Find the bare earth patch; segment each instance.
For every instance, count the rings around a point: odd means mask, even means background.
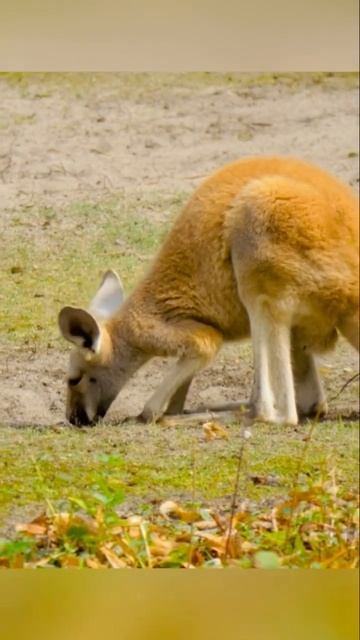
[[[64,424],[64,407],[65,377],[67,365],[67,354],[55,353],[51,348],[46,352],[40,351],[26,355],[17,349],[3,351],[0,367],[1,401],[0,408],[0,424],[7,424],[15,426]],[[247,400],[250,394],[252,375],[250,343],[226,347],[214,363],[197,376],[189,392],[186,408],[192,410],[221,405],[227,403]],[[358,384],[355,380],[336,398],[344,383],[356,373],[358,368],[357,354],[342,340],[334,352],[320,359],[320,367],[330,404],[328,417],[335,420],[339,417],[355,419],[358,414]],[[108,412],[105,422],[111,424],[130,416],[135,416],[140,413],[146,400],[162,379],[169,365],[166,360],[155,359],[135,376],[122,391]],[[129,428],[124,424],[121,429],[125,430]]]

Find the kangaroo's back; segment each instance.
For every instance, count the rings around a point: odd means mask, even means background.
[[[357,228],[356,201],[350,189],[321,169],[291,158],[265,158],[245,159],[226,166],[205,181],[196,191],[175,222],[158,255],[148,276],[140,288],[147,301],[158,305],[168,318],[198,317],[221,330],[225,337],[230,339],[240,337],[248,332],[247,316],[238,294],[238,285],[233,266],[231,228],[235,226],[235,233],[241,231],[245,243],[248,236],[244,208],[238,207],[242,197],[249,190],[261,197],[262,187],[270,179],[273,198],[259,223],[265,229],[271,224],[274,232],[283,238],[291,218],[294,235],[306,234],[311,245],[311,231],[325,221],[325,245],[331,235],[332,243],[340,239],[349,251],[349,245],[353,246],[355,252]],[[303,202],[296,196],[288,205],[287,220],[278,204],[284,202],[282,190],[277,203],[276,180],[287,181],[290,186],[298,183],[317,195],[317,205],[313,210],[307,192]],[[284,242],[278,248],[278,258],[281,263],[281,250],[286,261],[288,248]],[[320,248],[314,247],[315,252]]]

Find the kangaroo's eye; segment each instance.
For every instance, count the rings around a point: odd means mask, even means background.
[[[90,383],[94,383],[93,384],[97,382],[97,379],[93,377],[90,377],[89,379]]]
[[[81,380],[82,376],[78,376],[80,377],[72,378],[68,379],[68,385],[71,386],[75,386],[79,384]]]

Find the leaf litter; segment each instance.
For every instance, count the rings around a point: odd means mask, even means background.
[[[16,524],[16,539],[0,541],[0,567],[5,568],[122,568],[222,568],[229,567],[269,569],[299,567],[326,568],[357,568],[358,561],[359,496],[355,493],[342,493],[336,483],[335,473],[331,472],[324,481],[312,485],[295,487],[287,497],[271,508],[259,510],[249,507],[246,502],[226,515],[210,509],[195,508],[170,500],[165,500],[151,516],[133,515],[122,519],[113,507],[99,505],[94,513],[66,512],[42,513],[32,521]]]

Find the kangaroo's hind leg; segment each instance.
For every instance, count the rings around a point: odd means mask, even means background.
[[[295,384],[296,402],[298,411],[301,416],[321,416],[326,415],[328,409],[324,390],[318,373],[314,356],[302,342],[298,340],[295,332],[293,330],[292,337],[292,361]]]
[[[252,394],[253,417],[258,420],[291,424],[297,424],[298,420],[295,397],[294,383],[291,360],[290,322],[281,314],[277,313],[276,304],[271,302],[264,296],[259,296],[252,301],[245,302],[250,321],[254,363],[254,384]]]

